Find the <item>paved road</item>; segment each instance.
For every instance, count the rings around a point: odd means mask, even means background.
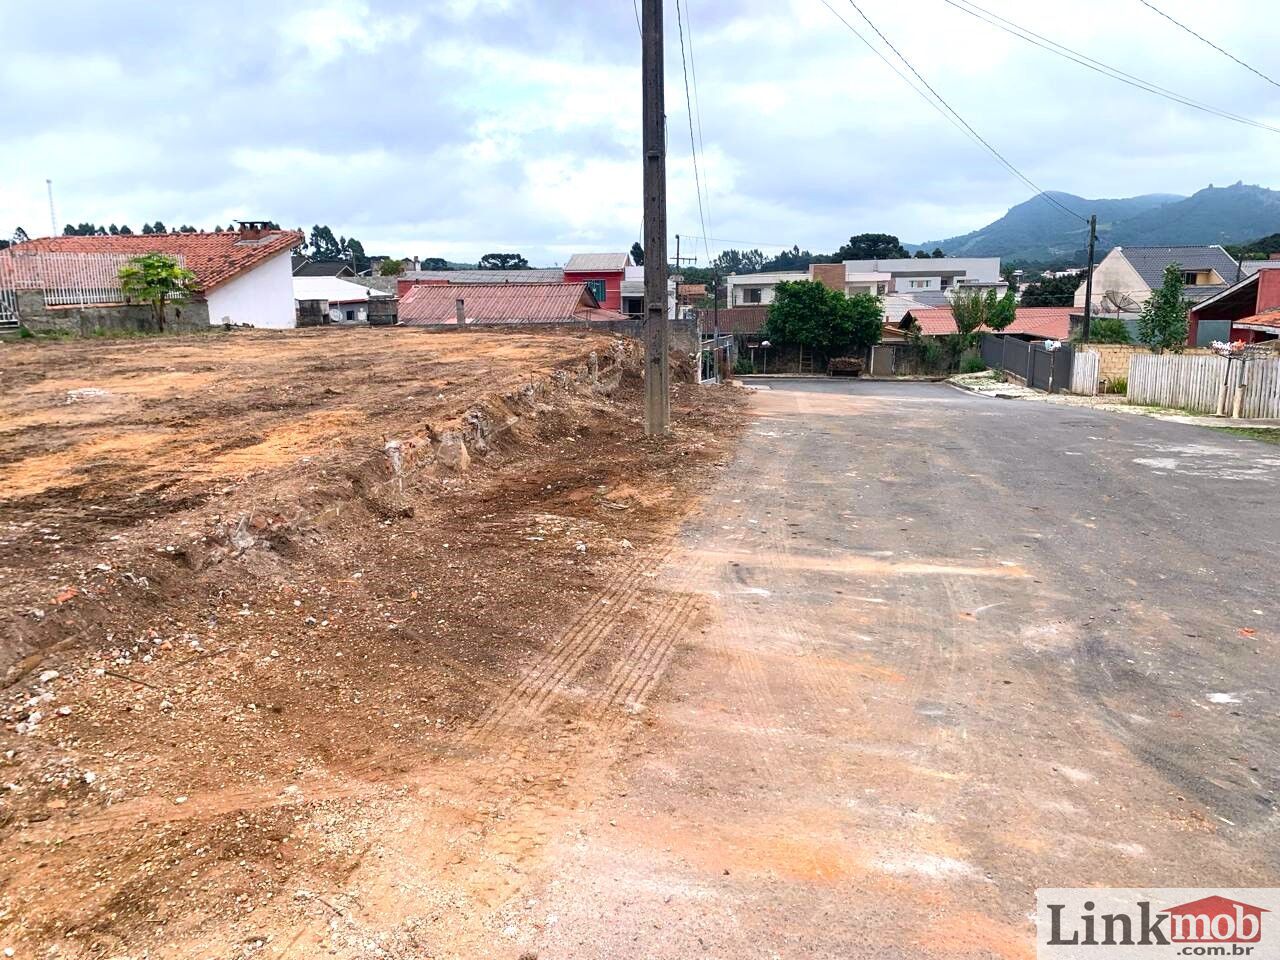
[[[678,556],[657,575],[674,596],[700,594],[711,608],[705,627],[683,638],[615,795],[601,799],[555,850],[556,873],[535,910],[548,916],[540,945],[542,957],[1031,957],[1035,887],[1087,885],[1272,885],[1280,876],[1276,827],[1280,613],[1280,449],[1210,430],[1049,405],[978,398],[942,385],[772,381],[753,398],[758,415],[736,458],[685,531]]]

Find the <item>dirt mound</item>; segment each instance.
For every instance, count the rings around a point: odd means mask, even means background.
[[[677,387],[674,438],[660,443],[643,438],[635,345],[602,337],[404,333],[377,331],[148,341],[146,350],[61,344],[0,354],[7,400],[21,423],[0,428],[0,472],[31,479],[0,506],[7,671],[0,837],[11,878],[0,891],[0,928],[6,944],[59,948],[62,955],[239,956],[260,940],[284,948],[290,924],[334,914],[325,906],[386,825],[405,789],[438,791],[468,817],[487,818],[491,794],[469,771],[521,741],[527,772],[538,768],[541,748],[581,723],[562,684],[582,670],[609,670],[602,643],[637,609],[646,571],[736,435],[742,412],[737,391]],[[447,855],[457,840],[421,835],[416,842],[425,864]],[[557,758],[547,803],[572,780],[575,760]],[[653,674],[621,674],[619,690],[653,686]],[[62,457],[39,481],[25,459]],[[71,389],[105,393],[67,402]]]

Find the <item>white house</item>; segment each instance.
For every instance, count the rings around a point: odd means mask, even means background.
[[[225,323],[275,329],[291,328],[297,325],[290,251],[304,240],[300,232],[275,229],[260,221],[243,221],[237,231],[54,237],[30,241],[20,247],[35,252],[78,254],[115,254],[130,257],[159,253],[181,258],[186,268],[195,274],[198,293],[208,304],[210,323],[216,325]]]
[[[366,323],[368,318],[368,302],[371,296],[385,296],[382,292],[359,283],[336,277],[294,275],[292,279],[294,301],[327,301],[330,322],[341,324],[353,324]]]
[[[791,282],[811,279],[809,273],[789,271],[748,274],[732,274],[725,278],[726,302],[729,307],[767,305],[773,302],[777,285],[782,282]]]

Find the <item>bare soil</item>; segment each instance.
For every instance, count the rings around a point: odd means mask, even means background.
[[[27,957],[518,956],[511,922],[528,864],[574,810],[601,794],[673,655],[672,639],[702,616],[696,599],[658,611],[651,583],[678,525],[725,462],[744,418],[740,391],[677,388],[673,439],[644,440],[635,346],[602,336],[439,334],[400,330],[354,330],[0,346],[0,644],[4,752],[0,766],[0,945]]]

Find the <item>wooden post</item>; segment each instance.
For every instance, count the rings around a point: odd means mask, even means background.
[[[664,436],[670,428],[669,371],[669,325],[667,313],[667,289],[668,271],[667,254],[666,159],[663,28],[663,0],[642,0],[642,60],[643,106],[645,288],[645,334],[646,356],[645,385],[645,428],[647,436]]]
[[[1232,419],[1239,419],[1241,416],[1243,403],[1247,382],[1247,376],[1246,371],[1247,365],[1243,357],[1239,361],[1239,370],[1233,406]]]

